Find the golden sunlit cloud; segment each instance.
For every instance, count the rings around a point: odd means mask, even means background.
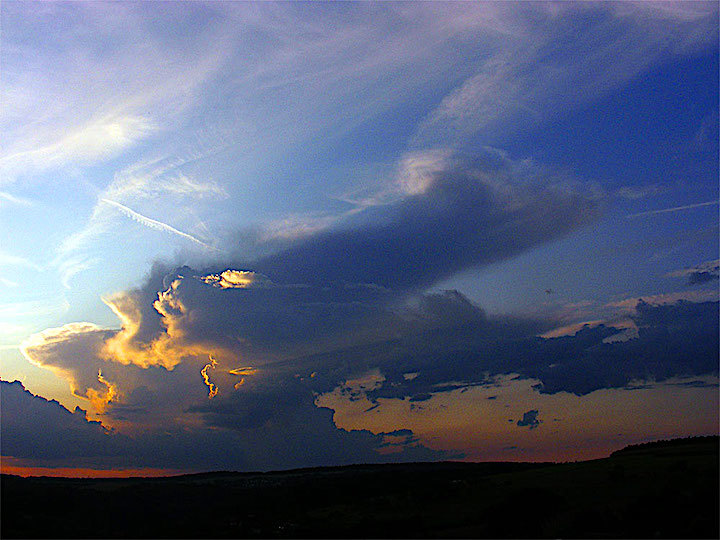
[[[167,330],[149,344],[140,345],[137,337],[143,321],[142,311],[134,298],[126,294],[120,294],[107,298],[103,298],[103,301],[121,321],[121,330],[105,344],[104,356],[108,359],[127,365],[134,364],[144,368],[158,364],[170,370],[179,363],[180,359],[175,354],[168,354],[171,343],[171,334],[175,328],[168,317],[164,320]],[[162,299],[164,293],[159,293],[159,298]],[[182,312],[181,305],[178,311]]]
[[[211,339],[202,340],[187,335],[189,314],[177,291],[183,278],[177,277],[165,291],[159,292],[151,310],[141,309],[140,300],[133,292],[115,295],[104,300],[121,321],[121,330],[103,328],[91,323],[71,323],[59,328],[51,328],[31,336],[22,343],[21,352],[33,364],[51,371],[62,379],[68,381],[72,394],[88,401],[86,407],[90,416],[105,415],[103,421],[116,425],[120,420],[107,416],[140,386],[148,386],[153,392],[162,391],[156,388],[157,380],[165,370],[172,371],[182,362],[189,362],[200,370],[209,355],[212,360],[203,370],[203,378],[212,398],[217,394],[225,376],[235,379],[227,381],[228,387],[235,385],[238,376],[246,377],[255,373],[256,369],[245,365],[230,371],[219,370],[220,383],[209,381],[210,369],[214,369],[220,359],[238,356],[236,351],[230,351]],[[159,317],[159,331],[147,332],[148,323],[157,326],[157,320],[147,322],[144,317]],[[161,415],[165,413],[156,409],[152,414]]]
[[[107,402],[104,397],[108,391],[108,384],[97,378],[100,362],[96,360],[100,356],[106,337],[113,332],[91,323],[70,323],[58,328],[50,328],[30,336],[20,344],[20,350],[24,357],[32,364],[52,372],[59,377],[69,382],[71,392],[76,396],[87,399],[92,399],[99,403]],[[78,358],[85,362],[85,369],[91,371],[86,378],[78,377],[77,366],[73,364]],[[93,384],[98,382],[102,384],[94,389]]]
[[[158,299],[152,304],[156,311],[160,314],[165,331],[157,335],[149,342],[143,342],[139,337],[139,332],[144,319],[137,299],[125,293],[102,299],[121,321],[123,327],[116,335],[107,340],[103,353],[105,359],[126,364],[133,364],[145,368],[152,366],[161,366],[170,370],[179,364],[184,358],[204,356],[210,353],[222,353],[222,350],[212,343],[203,343],[186,339],[184,328],[187,317],[187,310],[176,292],[183,278],[178,278],[171,283],[167,290],[158,293]]]
[[[234,375],[250,375],[255,374],[258,370],[252,367],[248,366],[249,367],[244,367],[236,368],[229,370],[228,371],[229,374]]]
[[[548,339],[553,338],[569,336],[573,336],[579,332],[580,330],[593,328],[603,324],[604,320],[591,320],[589,321],[584,321],[552,329],[552,330],[540,334],[540,337]]]
[[[242,377],[233,385],[233,389],[237,390],[244,385],[246,381],[246,377],[256,374],[259,370],[250,366],[245,367],[241,367],[228,370],[228,374]]]
[[[208,369],[215,369],[217,363],[215,359],[211,356],[209,357],[210,362],[203,367],[200,372],[202,376],[204,382],[208,387],[209,391],[208,398],[211,399],[215,397],[218,393],[218,389],[216,385],[210,381],[208,373]]]
[[[102,370],[98,370],[97,380],[106,387],[106,392],[100,392],[90,387],[87,392],[89,400],[97,413],[103,413],[110,402],[114,401],[117,396],[117,387],[105,379],[102,374]]]
[[[212,274],[199,278],[204,282],[223,289],[232,288],[248,288],[252,286],[261,286],[269,283],[269,280],[264,276],[255,272],[249,271],[227,269],[220,274]]]
[[[643,296],[641,297],[628,298],[618,301],[607,303],[608,307],[615,308],[622,313],[635,313],[639,302],[643,302],[655,306],[673,304],[682,301],[697,303],[718,301],[720,294],[716,288],[714,289],[708,289],[683,291]]]

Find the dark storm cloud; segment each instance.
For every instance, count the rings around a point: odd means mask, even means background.
[[[540,380],[539,390],[544,393],[569,392],[581,395],[603,388],[622,388],[634,380],[664,380],[678,376],[717,374],[718,329],[718,302],[693,303],[680,301],[676,304],[656,306],[640,302],[633,320],[638,328],[638,337],[625,341],[606,341],[619,330],[607,326],[587,327],[573,336],[545,339],[533,334],[531,325],[508,320],[500,321],[489,320],[484,324],[464,324],[410,334],[402,338],[338,353],[349,364],[369,367],[379,367],[386,379],[383,385],[367,392],[368,399],[414,397],[421,399],[428,394],[452,390],[471,385],[494,386],[496,374],[516,373],[521,376]],[[420,374],[408,381],[403,375],[411,372]],[[375,362],[367,362],[366,358],[373,358]]]
[[[372,451],[386,446],[382,439],[384,434],[374,435],[366,431],[346,431],[337,429],[333,421],[333,411],[315,406],[311,384],[296,377],[281,373],[274,373],[272,377],[251,379],[244,383],[241,391],[231,393],[192,408],[189,412],[202,415],[206,425],[235,431],[257,443],[260,452],[278,452],[285,455],[283,466],[308,466],[346,463],[387,461],[387,458]],[[401,461],[416,460],[436,460],[445,457],[444,453],[430,450],[417,444],[411,431],[403,430],[402,453],[394,458]]]
[[[423,179],[401,200],[360,211],[330,230],[290,241],[284,248],[253,261],[204,269],[155,267],[143,286],[107,300],[123,322],[122,330],[105,330],[92,325],[68,326],[38,335],[24,349],[31,361],[63,372],[83,393],[93,389],[103,404],[105,418],[143,428],[127,460],[155,467],[161,455],[164,466],[203,468],[274,468],[443,457],[417,444],[412,434],[375,434],[365,431],[345,431],[335,427],[332,410],[317,407],[315,398],[373,370],[384,378],[359,392],[375,404],[379,398],[408,398],[417,405],[435,394],[475,385],[496,386],[499,373],[538,379],[540,391],[584,394],[600,388],[626,386],[631,380],[717,373],[717,303],[667,306],[638,305],[635,320],[639,337],[626,341],[605,341],[619,330],[599,325],[566,337],[547,339],[536,336],[550,328],[542,321],[490,317],[456,290],[425,294],[425,287],[462,269],[503,259],[572,231],[596,216],[599,200],[592,189],[558,181],[538,181],[537,170],[510,163],[502,154],[471,161],[456,161]],[[383,455],[376,452],[389,442],[401,452]]]
[[[219,342],[231,346],[242,339],[244,352],[252,357],[253,361],[262,363],[302,351],[308,351],[345,341],[358,332],[374,334],[373,325],[381,325],[393,315],[385,308],[396,298],[388,290],[373,286],[337,283],[325,286],[300,284],[275,284],[259,287],[220,289],[208,285],[198,278],[186,277],[179,281],[171,297],[181,302],[189,324],[182,324],[188,339],[200,339],[204,336],[211,336]],[[198,273],[184,267],[175,274],[189,276]]]
[[[398,290],[420,289],[466,268],[505,259],[544,242],[558,238],[588,222],[597,215],[599,197],[593,190],[581,185],[536,178],[526,171],[519,172],[514,164],[501,155],[488,153],[480,158],[452,161],[449,166],[433,173],[424,190],[410,195],[396,203],[369,208],[335,228],[298,241],[286,249],[255,261],[251,267],[282,283],[326,284],[330,282],[370,283]]]
[[[490,317],[456,291],[414,296],[410,302],[399,304],[385,290],[358,288],[346,299],[351,311],[362,305],[363,317],[351,318],[343,302],[332,302],[334,288],[323,289],[317,296],[332,307],[310,302],[314,288],[272,287],[221,290],[194,278],[192,269],[183,268],[169,274],[166,282],[176,283],[161,295],[164,328],[173,328],[174,336],[202,336],[206,343],[224,342],[229,356],[218,356],[218,367],[208,372],[221,391],[211,401],[200,374],[200,365],[185,360],[171,370],[158,366],[126,366],[105,360],[102,368],[108,379],[119,384],[117,397],[107,403],[107,419],[124,419],[148,429],[133,439],[132,452],[119,453],[126,466],[160,466],[180,468],[268,469],[342,463],[441,458],[409,437],[395,444],[402,452],[384,456],[375,452],[386,444],[383,434],[339,430],[334,424],[332,411],[316,406],[315,396],[332,391],[347,380],[376,369],[385,380],[363,391],[372,404],[380,398],[408,398],[417,403],[435,394],[475,385],[496,387],[498,374],[511,373],[540,380],[539,391],[585,394],[601,388],[626,387],[632,380],[662,380],[676,376],[717,373],[718,327],[718,302],[653,305],[639,302],[633,320],[639,331],[636,339],[608,342],[619,330],[601,325],[579,331],[576,335],[547,339],[536,336],[544,328],[540,322]],[[333,309],[338,319],[325,323],[326,330],[348,328],[349,343],[323,341],[327,349],[305,354],[297,343],[279,350],[273,339],[270,312],[283,309],[313,314]],[[69,345],[62,349],[56,343],[54,353],[68,352],[53,361],[82,372],[82,365],[88,365],[87,379],[98,378],[96,361],[75,362],[77,350],[68,334]],[[250,360],[260,349],[249,344],[248,335],[282,359],[253,364]],[[43,422],[39,420],[16,437],[30,441]],[[258,371],[247,375],[231,375],[231,369],[254,364]],[[203,420],[190,429],[174,421],[188,416]],[[269,313],[256,330],[253,316],[261,308]],[[94,348],[101,331],[89,327]],[[314,324],[309,315],[297,329]],[[317,344],[310,332],[307,342]],[[51,354],[42,357],[50,365]],[[24,421],[22,413],[11,414]]]
[[[404,179],[414,187],[394,202],[364,209],[330,230],[292,241],[285,249],[235,268],[255,275],[258,286],[223,288],[220,276],[228,267],[206,269],[200,272],[184,267],[171,271],[156,265],[144,286],[113,297],[106,301],[123,321],[123,329],[99,355],[144,368],[158,364],[171,369],[186,358],[216,353],[219,349],[256,365],[376,342],[422,331],[432,332],[462,324],[486,328],[482,311],[457,293],[423,296],[420,289],[461,269],[506,258],[535,245],[559,237],[588,222],[597,214],[599,199],[593,188],[558,180],[533,165],[514,163],[499,151],[485,150],[478,158],[441,160],[428,177]],[[84,355],[56,355],[64,357],[55,361],[42,354],[42,365],[65,368]],[[97,385],[98,366],[74,377],[86,386]],[[35,349],[47,350],[47,343],[39,343]],[[502,334],[501,324],[493,327]],[[87,361],[78,368],[85,371]],[[418,305],[407,309],[414,300]]]
[[[240,414],[243,404],[234,409],[217,407],[213,418],[219,418],[227,411],[224,421],[191,430],[175,426],[162,426],[158,429],[128,436],[106,430],[99,422],[88,421],[84,411],[77,409],[73,414],[58,403],[30,394],[18,381],[11,383],[0,381],[2,400],[0,431],[3,455],[38,466],[79,466],[101,468],[159,467],[202,470],[225,469],[279,469],[306,466],[368,462],[411,461],[441,459],[446,454],[429,450],[418,444],[409,431],[398,446],[399,452],[389,456],[380,455],[375,450],[387,446],[382,434],[375,435],[367,431],[345,431],[336,428],[332,421],[332,411],[314,406],[306,401],[301,406],[285,407],[282,414],[297,416],[294,420],[266,415],[258,422],[246,423]],[[218,429],[220,424],[231,429]]]
[[[78,408],[72,413],[55,401],[36,396],[27,391],[19,381],[12,382],[0,381],[0,392],[2,399],[0,430],[2,443],[2,455],[39,460],[45,460],[106,457],[115,454],[128,452],[129,440],[122,436],[108,431],[98,422],[87,421],[86,412]]]
[[[557,179],[534,166],[512,162],[502,152],[487,150],[475,159],[452,159],[437,165],[419,187],[392,202],[371,207],[356,213],[329,230],[291,241],[283,249],[254,261],[196,271],[186,267],[170,273],[155,267],[145,286],[113,300],[116,310],[136,312],[140,320],[132,341],[144,346],[164,328],[156,309],[152,307],[160,282],[165,290],[176,280],[178,289],[170,292],[181,304],[189,324],[181,324],[187,339],[202,340],[209,336],[227,348],[242,342],[242,353],[253,362],[260,363],[385,339],[406,333],[406,328],[447,326],[446,322],[475,318],[480,325],[484,316],[481,310],[461,297],[452,303],[444,298],[419,294],[424,287],[462,269],[503,259],[543,242],[557,238],[588,222],[597,214],[600,198],[593,188]],[[222,273],[226,270],[255,275],[260,286],[223,288]],[[421,304],[412,313],[404,308],[413,295]]]

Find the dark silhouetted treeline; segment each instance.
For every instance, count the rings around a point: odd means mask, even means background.
[[[716,436],[698,436],[679,439],[661,440],[654,441],[626,446],[626,447],[612,453],[611,456],[624,455],[629,453],[671,449],[675,448],[686,453],[691,452],[693,446],[697,445],[698,451],[703,452],[707,451],[708,445],[714,445],[716,453],[720,447],[720,437]]]
[[[319,468],[267,473],[240,473],[218,472],[157,479],[90,479],[24,478],[2,475],[1,538],[240,538],[244,537],[397,538],[441,537],[484,538],[718,538],[718,437],[695,438],[636,445],[600,460],[559,464],[501,463],[425,463]]]

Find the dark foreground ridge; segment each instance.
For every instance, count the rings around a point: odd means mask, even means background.
[[[422,537],[507,538],[719,538],[718,437],[698,437],[629,447],[605,459],[563,464],[499,463],[427,463],[307,469],[269,473],[208,473],[156,479],[83,479],[2,477],[2,538],[34,537],[53,538],[136,538],[347,537],[380,538]]]

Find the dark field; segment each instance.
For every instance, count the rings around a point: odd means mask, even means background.
[[[718,538],[718,437],[704,437],[629,447],[606,459],[566,464],[480,463],[431,463],[308,469],[269,473],[211,473],[159,479],[63,479],[2,476],[2,537],[82,538],[187,537],[447,537]]]

